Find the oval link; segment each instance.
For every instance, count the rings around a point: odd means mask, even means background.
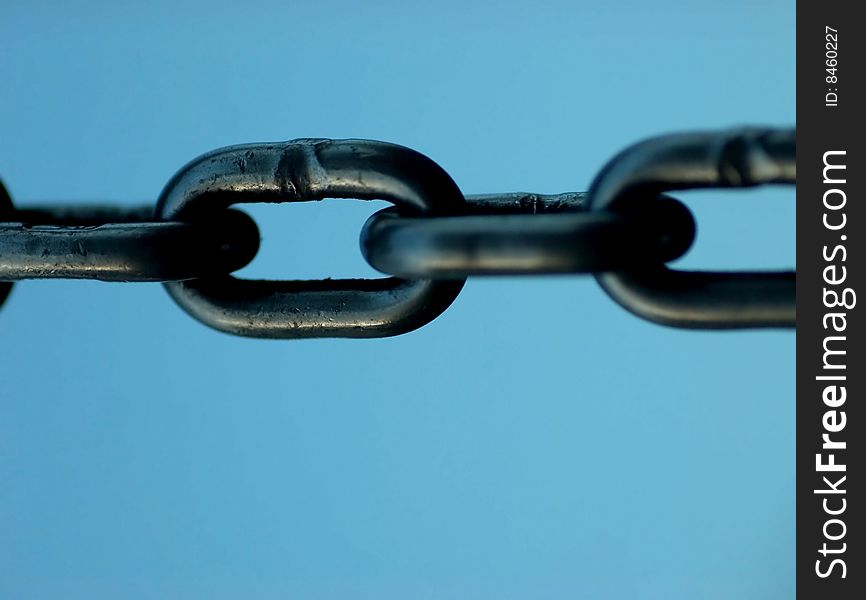
[[[759,129],[740,129],[731,131],[666,135],[639,143],[627,149],[608,163],[591,186],[589,198],[591,210],[630,210],[644,198],[667,191],[706,188],[750,187],[769,183],[794,184],[796,179],[795,130]],[[795,272],[721,272],[679,271],[657,264],[640,268],[596,275],[597,281],[616,302],[636,315],[657,323],[681,328],[712,329],[795,327]]]
[[[403,213],[443,215],[460,213],[465,200],[453,180],[434,161],[408,148],[377,141],[302,139],[283,143],[234,146],[207,153],[182,169],[168,184],[157,203],[157,215],[163,219],[190,219],[221,211],[233,203],[264,202],[300,202],[331,198],[384,199],[396,204]],[[165,284],[169,293],[191,316],[220,331],[245,336],[278,338],[347,337],[364,338],[397,335],[418,328],[441,314],[455,299],[465,281],[402,280],[394,278],[365,280],[271,281],[243,280],[228,276]]]

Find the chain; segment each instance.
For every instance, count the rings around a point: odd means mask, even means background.
[[[161,281],[177,303],[200,322],[227,333],[266,338],[381,337],[406,333],[430,322],[451,305],[469,276],[505,274],[590,273],[616,302],[638,316],[665,325],[697,329],[793,327],[795,320],[795,272],[687,272],[672,270],[664,264],[688,252],[696,231],[691,211],[665,193],[686,189],[748,187],[770,183],[795,184],[795,135],[793,130],[741,129],[728,131],[667,135],[650,139],[626,149],[606,165],[586,192],[549,195],[513,193],[464,196],[448,174],[428,157],[402,146],[370,140],[299,139],[283,143],[238,145],[213,151],[190,162],[169,181],[153,209],[101,206],[16,208],[0,182],[0,306],[17,280],[39,278],[72,278],[111,281]],[[391,278],[296,281],[253,281],[230,275],[253,260],[259,247],[259,230],[251,218],[231,205],[262,202],[297,202],[343,198],[387,200],[394,205],[371,216],[359,236],[362,253],[371,265]]]

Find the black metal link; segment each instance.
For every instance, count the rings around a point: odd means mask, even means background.
[[[243,267],[255,257],[259,244],[259,233],[255,222],[243,212],[232,210],[210,219],[193,222],[155,222],[151,206],[126,207],[107,205],[47,205],[15,208],[7,191],[0,181],[0,283],[0,297],[8,294],[12,282],[27,279],[65,278],[110,281],[160,282],[226,274]]]
[[[383,199],[396,204],[404,213],[442,215],[459,213],[465,200],[453,180],[432,160],[408,148],[376,141],[304,139],[282,143],[233,146],[206,154],[186,166],[169,183],[158,201],[157,214],[163,219],[189,219],[222,211],[233,203],[260,202],[299,202],[330,198]],[[366,280],[270,281],[240,280],[231,276],[165,284],[172,298],[192,316],[215,329],[234,334],[270,338],[350,337],[381,337],[402,334],[424,325],[442,313],[456,297],[465,281],[400,280],[395,278]]]
[[[741,129],[732,131],[670,135],[654,138],[632,146],[613,159],[602,171],[591,186],[588,199],[592,210],[628,210],[643,199],[667,191],[700,188],[748,187],[771,183],[794,184],[796,179],[795,130]],[[675,327],[713,329],[784,327],[795,327],[795,272],[687,272],[671,270],[661,264],[596,275],[598,282],[613,299],[629,311],[654,322]]]
[[[557,195],[515,194],[468,196],[464,215],[453,217],[404,217],[395,209],[386,209],[375,214],[365,224],[361,238],[362,252],[372,267],[392,275],[415,278],[463,278],[472,275],[576,273],[596,272],[628,267],[643,263],[657,263],[675,259],[687,251],[694,237],[694,220],[686,207],[673,199],[659,199],[641,206],[634,214],[586,212],[582,192]]]
[[[242,268],[256,256],[259,236],[257,227],[250,217],[239,211],[227,211],[217,220],[197,223],[181,222],[149,222],[115,223],[100,225],[33,225],[22,223],[0,223],[0,281],[55,278],[90,279],[109,281],[163,282],[224,274]]]

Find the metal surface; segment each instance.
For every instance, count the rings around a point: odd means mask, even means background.
[[[157,203],[157,215],[162,219],[191,219],[218,212],[235,203],[258,202],[296,202],[333,198],[384,199],[396,204],[404,214],[459,215],[465,200],[456,184],[435,162],[410,149],[392,144],[362,140],[301,139],[283,143],[234,146],[205,154],[182,169],[168,184]],[[393,278],[373,280],[255,281],[236,279],[231,276],[165,284],[170,294],[189,314],[217,330],[240,335],[274,338],[343,337],[381,337],[404,333],[422,326],[443,312],[458,295],[465,281],[407,281]]]
[[[11,199],[2,180],[0,180],[0,222],[11,215],[14,209]],[[0,279],[0,307],[1,309],[10,293],[13,285],[11,282],[5,282]]]
[[[3,215],[5,221],[13,221],[31,225],[92,226],[105,224],[138,223],[153,221],[153,205],[124,206],[105,204],[52,204],[40,203],[35,206],[16,206],[14,213]]]
[[[659,199],[641,206],[638,214],[623,215],[611,212],[586,212],[582,192],[557,195],[514,194],[466,196],[467,206],[463,215],[456,217],[429,217],[407,218],[394,209],[386,209],[375,214],[365,224],[361,238],[362,252],[372,267],[391,275],[414,278],[464,278],[470,275],[574,273],[606,271],[642,263],[658,263],[678,258],[689,248],[694,237],[695,225],[690,213],[684,205],[672,199]]]
[[[0,223],[0,281],[53,278],[94,279],[105,281],[162,281],[181,280],[228,273],[243,267],[255,257],[258,247],[259,236],[257,227],[250,217],[238,211],[227,211],[217,220],[199,223],[168,222],[115,223],[100,225],[55,225],[16,223]]]
[[[590,187],[589,200],[590,210],[629,210],[637,203],[666,191],[702,188],[748,187],[771,183],[795,184],[795,130],[741,129],[732,131],[671,135],[654,138],[632,146],[609,162]],[[795,272],[687,272],[671,270],[661,265],[641,266],[613,273],[596,274],[596,279],[611,297],[630,312],[654,322],[675,327],[713,329],[779,327],[793,327],[795,323]]]
[[[304,139],[281,143],[234,146],[207,153],[182,168],[166,186],[155,209],[105,206],[45,206],[16,209],[0,181],[0,306],[9,294],[13,280],[32,278],[84,278],[111,281],[163,281],[171,297],[193,317],[216,329],[233,334],[265,338],[382,337],[405,333],[432,321],[453,302],[469,275],[591,272],[614,301],[641,317],[670,326],[709,329],[795,326],[795,272],[686,272],[669,269],[662,264],[685,253],[694,239],[695,223],[687,207],[663,193],[694,188],[738,187],[795,182],[795,135],[793,130],[745,129],[733,131],[670,135],[651,139],[625,150],[603,169],[587,194],[489,194],[465,198],[449,175],[430,159],[408,148],[377,141]],[[248,263],[256,254],[260,238],[254,221],[229,206],[240,203],[314,201],[328,198],[388,200],[395,205],[368,218],[361,235],[362,253],[375,268],[399,277],[366,280],[260,281],[236,279],[228,274]]]

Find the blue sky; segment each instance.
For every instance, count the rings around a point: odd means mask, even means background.
[[[185,315],[157,284],[40,281],[17,284],[0,317],[0,598],[661,598],[785,598],[794,590],[794,335],[791,331],[689,332],[647,324],[620,309],[587,277],[473,279],[445,315],[416,333],[384,340],[260,341],[214,333]],[[794,124],[794,2],[376,2],[58,2],[4,4],[0,32],[0,173],[16,202],[70,201],[152,202],[173,172],[204,151],[230,144],[309,137],[360,137],[391,141],[418,149],[444,166],[465,193],[585,191],[599,167],[624,146],[654,133],[749,124]],[[358,253],[358,228],[384,202],[249,206],[263,233],[261,256],[241,275],[271,278],[375,276]],[[791,268],[794,255],[794,195],[792,189],[761,189],[742,193],[701,192],[681,195],[698,217],[698,241],[679,265],[692,268]]]

